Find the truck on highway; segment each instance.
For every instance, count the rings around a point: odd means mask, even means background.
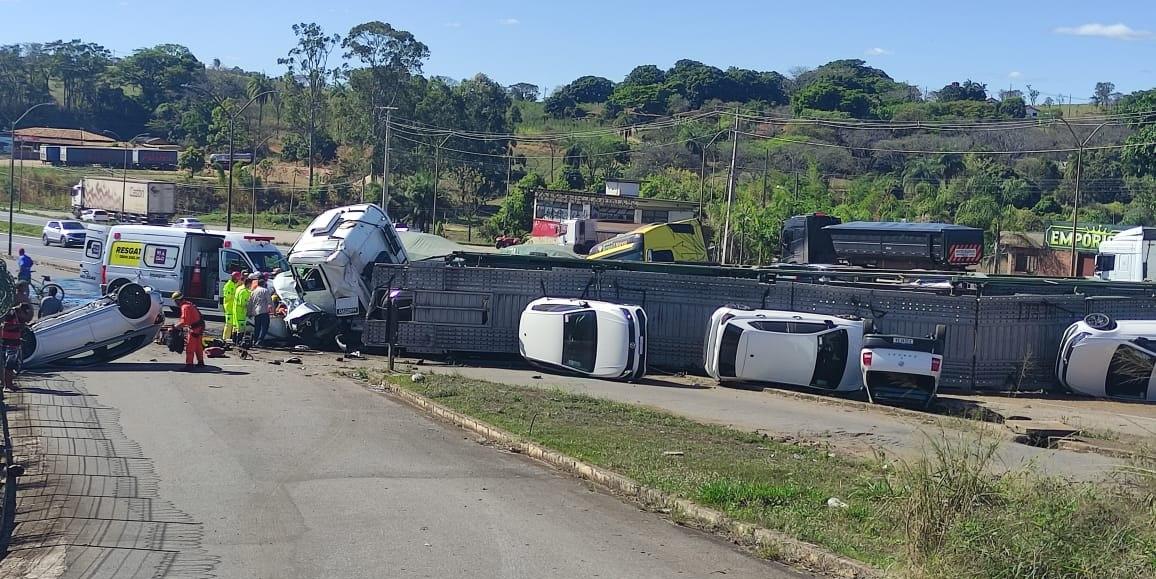
[[[143,222],[165,224],[176,214],[176,184],[172,182],[156,181],[147,181],[119,178],[84,177],[71,191],[71,209],[77,219],[85,209],[102,209],[114,216],[119,223]]]
[[[791,217],[784,222],[781,234],[781,261],[788,264],[839,265],[894,269],[962,270],[979,264],[983,257],[984,230],[960,225],[939,223],[879,222],[860,221],[844,223],[837,217],[819,213]]]
[[[1120,232],[1101,242],[1095,264],[1096,277],[1110,281],[1156,282],[1156,228],[1148,227],[1135,227]]]
[[[39,156],[41,162],[55,166],[88,166],[95,165],[112,168],[152,169],[157,170],[176,170],[178,161],[178,151],[152,148],[81,147],[77,146],[44,145],[40,147]]]
[[[406,250],[392,222],[384,210],[374,204],[360,204],[330,209],[313,219],[286,256],[291,270],[274,278],[274,287],[289,309],[285,322],[291,333],[309,345],[320,348],[334,346],[349,350],[359,346],[366,319],[375,313],[372,278],[375,263],[404,264],[409,260]]]

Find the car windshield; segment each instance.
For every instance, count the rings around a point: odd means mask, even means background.
[[[639,234],[623,234],[605,241],[592,247],[589,252],[589,256],[597,256],[597,259],[607,259],[629,261],[642,261],[643,237]]]
[[[596,363],[597,345],[597,313],[591,310],[566,314],[564,318],[563,327],[562,366],[584,372],[593,372]]]
[[[62,222],[62,229],[71,230],[84,230],[84,226],[80,223],[76,222]]]
[[[250,251],[246,253],[258,272],[269,273],[275,269],[288,270],[288,265],[283,256],[278,251]]]

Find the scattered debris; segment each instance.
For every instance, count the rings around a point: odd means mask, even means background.
[[[301,364],[303,363],[301,358],[296,356],[294,356],[284,360],[284,363],[291,364]]]
[[[836,497],[832,497],[827,500],[827,506],[831,508],[848,508],[849,506],[847,503]]]
[[[425,378],[423,374],[419,373],[415,373],[411,375],[411,380],[414,382],[421,382]]]
[[[338,362],[343,362],[346,360],[342,357],[337,357],[336,360]]]
[[[663,454],[665,456],[684,456],[685,453],[682,451],[664,451]]]
[[[534,375],[533,374],[532,379],[539,380],[541,380],[543,376],[539,375]]]
[[[293,351],[301,352],[305,352],[310,351],[309,347],[303,344],[300,344],[293,347]]]
[[[350,352],[345,356],[350,359],[355,359],[362,360],[366,357],[358,350],[356,351]]]
[[[155,358],[151,358],[153,359],[149,359],[149,362],[157,362],[157,359]]]
[[[279,360],[270,360],[268,363],[272,365],[280,365],[283,363]]]

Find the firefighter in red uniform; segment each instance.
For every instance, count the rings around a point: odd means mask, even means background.
[[[17,371],[20,367],[23,355],[22,348],[22,335],[24,327],[32,318],[32,305],[24,303],[12,308],[0,321],[0,345],[3,351],[3,387],[13,391],[17,390],[14,380]]]
[[[191,301],[185,300],[180,292],[174,292],[171,296],[172,301],[180,307],[180,319],[176,327],[186,330],[186,341],[185,350],[186,364],[184,369],[187,371],[192,370],[196,367],[205,367],[203,337],[205,325],[203,318],[199,310]],[[194,368],[194,355],[196,359],[196,365]]]

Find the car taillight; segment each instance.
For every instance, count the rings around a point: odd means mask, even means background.
[[[862,365],[865,367],[870,367],[872,363],[872,359],[873,355],[871,351],[863,351],[861,355],[862,357]]]
[[[103,265],[101,267],[101,284],[103,285],[107,285],[107,266]]]
[[[933,357],[931,361],[931,372],[939,372],[941,367],[941,362],[942,362],[941,358]]]

